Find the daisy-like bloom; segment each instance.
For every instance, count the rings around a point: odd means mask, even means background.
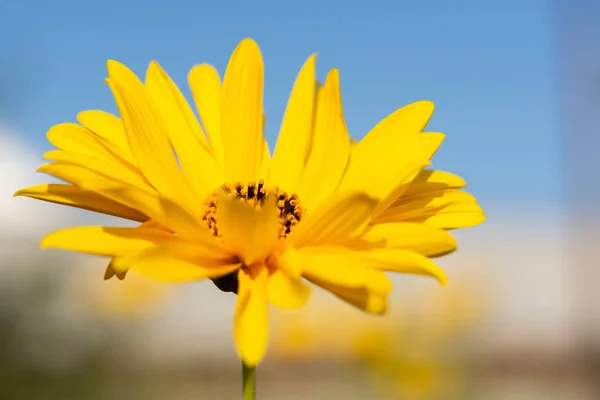
[[[301,69],[292,90],[272,158],[263,135],[263,60],[256,42],[245,38],[233,52],[222,82],[217,71],[208,64],[194,65],[188,77],[199,119],[174,83],[156,62],[150,63],[144,83],[126,66],[109,60],[107,81],[118,106],[120,118],[102,111],[83,111],[77,117],[79,124],[65,123],[52,127],[46,136],[57,149],[44,154],[51,162],[38,169],[68,183],[27,187],[16,194],[129,219],[140,224],[134,227],[85,226],[56,231],[42,240],[43,248],[58,248],[110,257],[106,276],[123,278],[128,270],[166,282],[182,282],[211,278],[220,289],[237,293],[233,335],[239,355],[248,366],[256,365],[263,357],[267,344],[268,304],[290,309],[304,305],[310,293],[309,281],[362,310],[377,314],[385,313],[391,283],[384,271],[431,275],[443,283],[446,275],[430,258],[455,251],[456,241],[447,230],[479,224],[485,217],[472,196],[458,189],[466,185],[462,178],[446,172],[424,169],[445,136],[440,133],[423,131],[433,112],[433,103],[423,100],[400,109],[381,121],[360,142],[352,144],[344,121],[338,71],[332,69],[321,86],[315,78],[316,54],[309,57]]]

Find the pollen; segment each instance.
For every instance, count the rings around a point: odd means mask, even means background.
[[[276,198],[279,214],[280,231],[279,235],[280,239],[284,239],[301,220],[303,211],[301,203],[296,194],[289,194],[276,187],[272,188],[266,188],[262,180],[257,183],[251,182],[245,185],[239,182],[232,184],[224,184],[220,189],[215,191],[209,195],[204,204],[204,211],[202,219],[215,236],[220,237],[217,218],[217,200],[219,196],[223,194],[231,196],[237,200],[244,201],[256,207],[261,207],[267,199]]]

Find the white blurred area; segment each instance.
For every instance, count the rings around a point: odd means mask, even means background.
[[[83,369],[98,354],[109,370],[138,371],[159,371],[162,377],[170,371],[188,383],[181,375],[188,376],[192,383],[180,384],[153,392],[153,398],[237,398],[239,367],[232,340],[233,295],[219,292],[210,282],[172,286],[159,285],[131,275],[124,281],[102,280],[106,260],[64,252],[39,249],[39,242],[45,234],[62,227],[93,224],[122,225],[122,221],[26,198],[13,198],[12,194],[19,188],[50,181],[49,177],[34,172],[44,160],[20,141],[15,133],[0,125],[0,330],[8,328],[13,351],[13,362],[0,361],[14,370],[62,371],[67,375]],[[463,357],[471,364],[483,366],[475,386],[483,399],[592,399],[591,390],[580,374],[579,331],[588,327],[573,325],[572,300],[577,293],[569,289],[570,267],[564,261],[561,215],[557,211],[514,207],[504,212],[488,212],[488,221],[479,227],[458,233],[461,251],[440,261],[450,276],[448,286],[441,289],[434,280],[411,276],[393,276],[396,283],[391,314],[383,319],[364,315],[317,289],[308,307],[298,312],[305,314],[305,331],[322,341],[305,348],[300,347],[301,361],[325,366],[330,363],[346,365],[349,350],[343,339],[351,337],[351,331],[382,323],[389,329],[412,318],[411,309],[436,310],[429,307],[423,292],[439,295],[443,306],[445,292],[468,283],[476,288],[460,309],[448,317],[461,319],[462,314],[485,306],[485,313],[469,328]],[[289,377],[297,369],[298,357],[287,357],[285,341],[289,339],[285,312],[274,312],[272,344],[259,379],[267,398],[332,398],[333,392],[350,388],[352,393],[342,398],[379,398],[364,389],[365,373],[353,378],[350,385],[343,368],[303,372],[313,385],[311,391],[301,384],[303,374]],[[203,384],[205,396],[197,397],[197,386]],[[418,329],[412,328],[411,335],[423,335]],[[507,385],[506,377],[517,381]],[[435,313],[431,321],[440,320]],[[308,370],[319,370],[314,364]]]

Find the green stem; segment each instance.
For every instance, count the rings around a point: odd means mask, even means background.
[[[243,391],[243,400],[256,400],[256,380],[255,367],[250,367],[242,362],[242,369]]]

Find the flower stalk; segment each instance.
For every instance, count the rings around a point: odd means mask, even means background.
[[[249,367],[246,363],[242,362],[242,371],[243,393],[243,400],[256,400],[256,380],[255,367]]]

